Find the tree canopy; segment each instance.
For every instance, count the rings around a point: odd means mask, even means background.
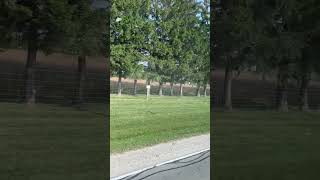
[[[137,67],[135,65],[140,62],[147,62],[148,65],[144,71],[146,79],[160,81],[159,94],[161,94],[161,87],[164,82],[177,83],[208,81],[203,77],[208,76],[209,68],[209,5],[207,1],[203,2],[198,2],[191,0],[137,0],[123,1],[119,0],[113,2],[111,21],[111,40],[112,46],[111,51],[111,67],[114,74],[115,75],[124,77]]]
[[[301,103],[307,106],[307,89],[312,73],[317,72],[317,62],[316,58],[319,54],[317,42],[315,43],[319,33],[319,21],[318,21],[320,5],[318,1],[310,0],[305,1],[295,0],[230,0],[226,1],[217,1],[216,6],[214,28],[214,45],[211,50],[216,54],[214,61],[217,67],[224,67],[226,71],[225,88],[225,104],[227,109],[232,109],[231,95],[232,73],[235,70],[239,72],[256,65],[258,71],[263,74],[277,72],[277,83],[276,100],[277,108],[282,111],[287,111],[288,107],[287,94],[289,79],[297,79],[300,83],[300,89]]]

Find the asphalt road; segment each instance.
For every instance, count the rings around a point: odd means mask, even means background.
[[[129,176],[121,179],[122,180],[210,180],[210,151],[206,151],[199,154],[183,159],[173,162],[155,167],[144,171],[140,173]]]
[[[137,171],[148,167],[152,167],[158,164],[166,162],[171,161],[178,158],[191,156],[191,154],[196,154],[205,150],[210,148],[210,134],[205,134],[182,139],[180,139],[147,147],[118,154],[111,154],[110,159],[110,177],[118,177],[122,175]]]

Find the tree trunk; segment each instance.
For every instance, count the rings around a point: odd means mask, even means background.
[[[180,83],[180,96],[183,96],[183,83]]]
[[[84,102],[84,92],[86,76],[86,56],[78,56],[78,103],[81,104]]]
[[[25,99],[27,104],[31,105],[35,104],[36,98],[35,78],[35,68],[37,57],[37,46],[35,41],[33,40],[29,40],[28,45],[27,59],[25,73]]]
[[[310,76],[307,72],[306,74],[302,75],[300,87],[299,93],[300,99],[300,110],[303,111],[309,111],[308,96],[308,88],[310,80]]]
[[[203,93],[206,98],[207,94],[207,84],[205,82],[203,89],[204,87],[203,92]]]
[[[163,82],[159,82],[159,96],[163,96]]]
[[[265,81],[266,81],[266,72],[263,72],[262,75],[262,80]]]
[[[135,79],[134,82],[134,90],[133,94],[136,95],[137,95],[137,79]]]
[[[150,93],[151,89],[149,88],[147,88],[147,99],[150,95]],[[146,84],[146,85],[150,85],[151,83],[150,84],[150,79],[147,79]]]
[[[118,96],[121,96],[122,94],[122,73],[123,72],[119,71],[118,76]]]
[[[200,97],[201,95],[200,91],[201,85],[199,80],[197,84],[197,89],[196,96]]]
[[[170,84],[170,96],[174,96],[174,91],[173,87],[174,83],[172,81]]]
[[[225,71],[224,88],[224,108],[227,110],[231,111],[233,109],[232,104],[232,81],[233,77],[232,73],[232,69],[229,64],[226,68]]]
[[[277,99],[277,107],[278,111],[284,112],[288,112],[288,100],[287,102],[288,96],[288,77],[289,79],[288,70],[288,64],[282,64],[284,65],[280,65],[278,75]]]
[[[288,112],[288,108],[287,95],[287,91],[285,87],[284,86],[280,93],[280,103],[278,107],[278,110],[282,112]]]

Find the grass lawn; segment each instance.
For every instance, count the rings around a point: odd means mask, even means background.
[[[213,155],[213,179],[218,180],[301,180],[303,179],[308,180],[319,179],[320,147],[320,113],[306,113],[292,112],[288,113],[268,112],[246,112],[236,112],[228,113],[214,112],[213,135],[212,143],[214,144]]]
[[[110,134],[111,142],[111,152],[119,152],[143,147],[171,140],[210,132],[210,110],[209,103],[210,101],[208,97],[175,97],[165,96],[161,97],[157,96],[151,96],[149,100],[146,100],[146,96],[125,96],[119,97],[111,94],[110,107],[110,126],[111,130]]]
[[[106,170],[108,164],[106,156],[107,141],[106,136],[106,118],[102,116],[105,111],[105,105],[93,105],[88,107],[90,111],[81,111],[73,108],[49,105],[37,105],[31,108],[21,104],[16,104],[0,103],[0,180],[80,180],[103,179],[107,177]]]

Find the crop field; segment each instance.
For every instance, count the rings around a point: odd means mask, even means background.
[[[242,72],[239,76],[235,77],[232,84],[232,99],[233,107],[240,109],[262,110],[266,110],[275,109],[276,99],[276,82],[275,77],[269,77],[265,80],[262,80],[260,75],[258,73],[248,72]],[[223,107],[224,97],[224,73],[221,69],[213,72],[211,79],[214,93],[214,107]],[[311,81],[308,91],[309,103],[310,108],[316,110],[320,108],[319,101],[320,103],[320,94],[319,96],[320,88],[319,77],[314,77],[313,81]],[[299,104],[299,87],[295,81],[291,81],[288,88],[288,102],[290,106],[297,107]]]
[[[210,116],[209,97],[189,97],[151,96],[148,101],[145,96],[125,96],[119,97],[115,95],[111,95],[110,106],[110,134],[111,152],[119,152],[143,147],[167,141],[199,134],[208,133],[210,130]]]
[[[122,83],[122,90],[123,94],[129,95],[133,95],[133,91],[134,87],[132,79],[128,78],[129,79],[124,79]],[[183,87],[183,96],[195,96],[197,91],[197,89],[196,85],[186,85],[186,83]],[[138,80],[137,87],[137,94],[144,95],[147,93],[146,86],[146,80]],[[114,94],[117,93],[117,79],[118,78],[114,77],[110,79],[110,93]],[[159,94],[158,89],[159,91],[159,83],[154,81],[151,85],[150,94],[154,95],[158,95]],[[169,83],[167,83],[163,85],[163,95],[165,95],[169,96],[170,94],[170,87]],[[173,88],[174,96],[180,96],[179,92],[180,94],[179,88],[180,84],[174,84]],[[208,86],[206,94],[209,96],[210,94],[210,90]],[[203,87],[200,88],[201,95],[203,95]]]
[[[39,52],[37,56],[37,63],[35,67],[36,74],[35,79],[35,87],[37,94],[36,101],[42,103],[48,103],[71,104],[77,91],[78,86],[77,75],[77,57],[69,55],[57,53],[46,55],[42,52]],[[26,52],[22,50],[8,50],[0,53],[0,102],[20,102],[24,100],[25,84],[25,74]],[[102,57],[87,57],[87,76],[84,88],[84,97],[87,102],[96,103],[105,103],[107,94],[107,85],[109,82],[107,76],[107,68],[106,58]]]

